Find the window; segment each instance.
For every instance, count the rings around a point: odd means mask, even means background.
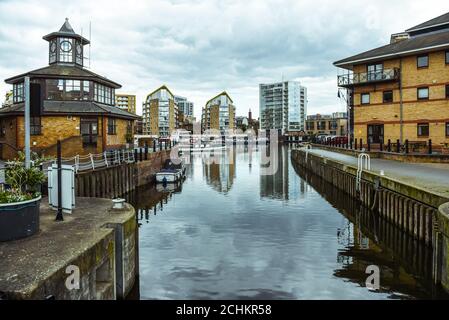
[[[383,64],[375,64],[371,65],[368,65],[367,68],[368,77],[368,81],[381,80],[383,76],[383,68],[384,70]]]
[[[449,137],[449,122],[447,122],[445,126],[446,136]]]
[[[59,54],[59,61],[64,62],[73,62],[73,39],[67,38],[59,38],[59,49],[60,47]]]
[[[449,99],[449,85],[446,85],[445,90],[445,94],[447,99]]]
[[[314,130],[314,122],[306,122],[307,131],[308,130]]]
[[[24,83],[22,82],[23,83],[18,83],[13,85],[13,103],[17,103],[25,101],[24,100]]]
[[[424,87],[422,88],[418,88],[417,90],[417,94],[418,100],[425,100],[429,99],[429,89],[428,87]]]
[[[132,131],[132,129],[133,125],[131,120],[128,120],[127,123],[127,134],[132,134],[133,129]]]
[[[449,64],[449,51],[446,51],[445,54],[445,60],[446,64]]]
[[[108,118],[108,127],[107,125],[108,130],[108,134],[111,135],[116,135],[116,119],[114,118]]]
[[[40,135],[41,133],[41,117],[30,117],[30,135]]]
[[[422,56],[418,56],[417,59],[417,67],[420,68],[427,68],[429,65],[429,57],[428,55],[424,55]]]
[[[361,103],[362,105],[369,104],[370,104],[370,94],[368,93],[365,93],[361,94]]]
[[[59,79],[60,80],[46,79],[47,96],[46,94],[48,100],[89,100],[90,94],[90,82],[85,80]]]
[[[103,103],[111,105],[115,103],[114,98],[115,100],[115,94],[114,89],[105,86],[97,83],[94,83],[94,100]]]
[[[383,103],[392,103],[393,101],[393,91],[384,91],[383,94]]]
[[[429,135],[429,123],[419,123],[417,126],[417,131],[418,137],[428,137]]]

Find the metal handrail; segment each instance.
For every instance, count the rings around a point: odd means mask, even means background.
[[[399,68],[393,68],[391,69],[385,69],[378,71],[359,73],[355,73],[344,75],[338,76],[338,86],[344,86],[369,83],[394,80],[398,80],[400,75]]]

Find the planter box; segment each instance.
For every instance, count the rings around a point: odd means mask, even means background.
[[[39,228],[39,223],[40,203],[41,197],[35,199],[16,203],[0,204],[0,241],[6,241],[15,240],[31,236],[38,232]]]

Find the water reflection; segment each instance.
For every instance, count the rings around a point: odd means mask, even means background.
[[[429,249],[409,238],[315,176],[305,174],[299,168],[292,166],[288,149],[282,146],[278,158],[279,170],[274,176],[261,176],[260,151],[248,149],[238,150],[230,156],[234,163],[214,164],[201,156],[192,156],[186,178],[181,190],[160,192],[154,187],[143,188],[129,195],[129,199],[137,208],[137,218],[141,226],[139,231],[140,269],[140,298],[145,299],[371,299],[444,297],[432,285],[429,275],[431,271]],[[381,292],[371,292],[364,287],[366,266],[375,264],[381,268]]]

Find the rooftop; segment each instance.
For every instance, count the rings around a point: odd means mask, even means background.
[[[406,39],[373,49],[347,58],[334,62],[334,65],[340,67],[348,69],[352,69],[354,65],[362,63],[379,61],[387,59],[427,52],[446,49],[449,48],[449,13],[448,13],[441,16],[423,23],[419,25],[407,30],[410,38]],[[419,30],[421,30],[419,34],[413,33]]]

